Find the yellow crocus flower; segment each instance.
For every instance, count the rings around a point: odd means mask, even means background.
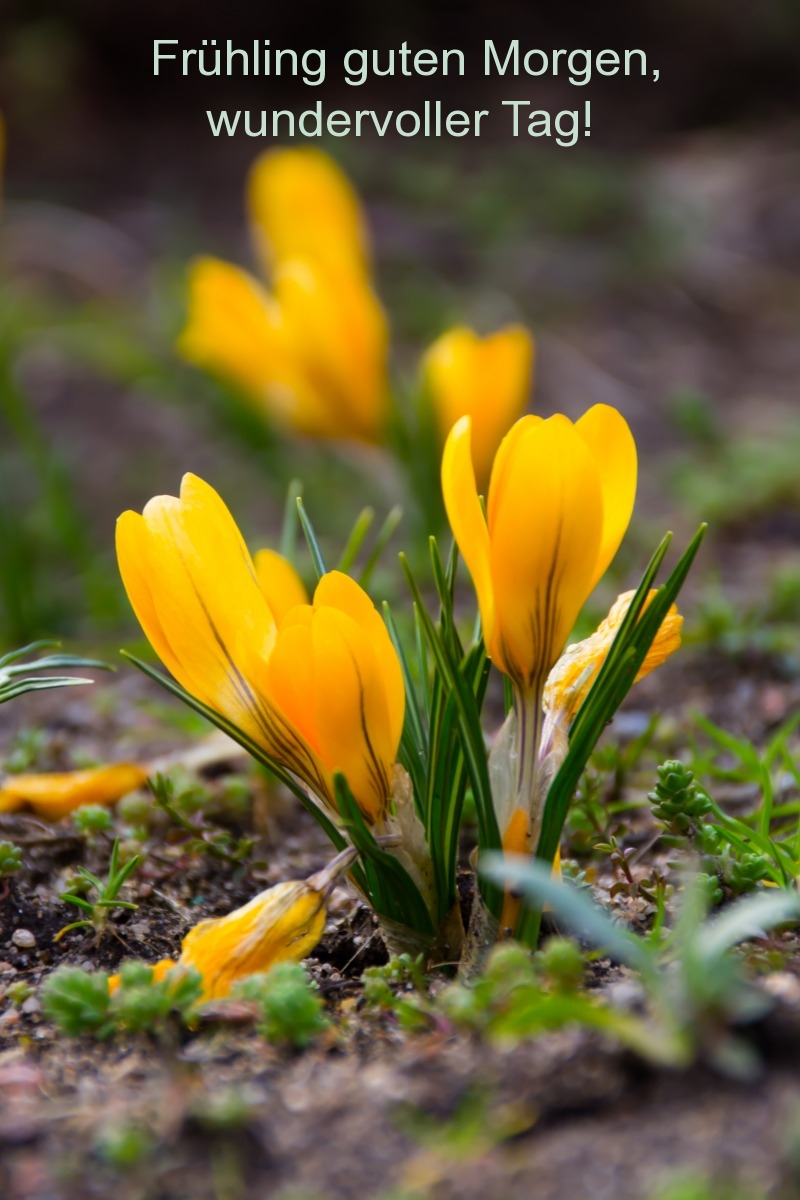
[[[533,338],[525,328],[515,324],[483,338],[467,327],[456,327],[444,333],[427,350],[421,364],[423,382],[432,403],[437,426],[443,441],[460,417],[469,416],[472,421],[472,458],[479,486],[483,488],[488,481],[492,463],[501,440],[525,409],[531,390],[535,350]]]
[[[547,780],[541,757],[544,687],[584,603],[616,553],[631,517],[636,488],[637,458],[632,435],[622,416],[613,408],[597,404],[574,424],[564,416],[520,418],[502,441],[493,463],[485,516],[477,490],[471,451],[471,417],[460,418],[448,436],[442,462],[443,495],[450,525],[476,589],[488,655],[513,684],[514,705],[489,757],[493,800],[504,850],[518,853],[535,848]],[[507,896],[504,920],[516,909]]]
[[[295,774],[320,801],[335,809],[333,774],[342,771],[367,821],[381,821],[388,811],[393,767],[402,730],[405,700],[400,664],[384,624],[366,593],[352,579],[334,570],[321,578],[311,603],[300,603],[302,586],[287,563],[271,571],[269,556],[254,563],[231,515],[216,491],[194,475],[184,476],[179,497],[159,496],[148,502],[142,514],[126,511],[117,522],[117,552],[122,578],[137,617],[157,654],[183,688],[226,718],[278,762]]]
[[[268,274],[283,261],[299,259],[321,262],[336,267],[366,270],[369,262],[368,233],[358,197],[347,177],[329,155],[310,147],[269,150],[256,160],[250,172],[247,185],[247,206],[264,271]]]
[[[211,257],[198,258],[190,267],[187,323],[176,344],[181,355],[191,362],[232,382],[278,423],[305,435],[376,443],[382,440],[388,411],[388,328],[385,314],[371,286],[366,268],[366,240],[355,194],[335,164],[316,150],[285,150],[270,153],[256,164],[248,188],[254,231],[271,288],[241,268]]]
[[[548,674],[561,652],[582,606],[614,556],[630,521],[636,488],[637,458],[632,435],[622,416],[610,406],[596,405],[575,423],[560,414],[546,420],[529,414],[516,422],[499,447],[491,474],[486,517],[478,495],[471,453],[471,417],[460,418],[447,437],[442,464],[443,493],[450,526],[476,587],[487,651],[498,667],[509,677],[519,693],[540,695]]]

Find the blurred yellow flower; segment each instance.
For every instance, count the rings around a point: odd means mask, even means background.
[[[381,442],[388,411],[388,330],[385,314],[369,282],[365,227],[355,193],[337,166],[318,150],[298,149],[267,152],[252,168],[248,189],[251,218],[262,265],[271,281],[271,290],[243,269],[214,258],[199,258],[190,267],[187,323],[177,342],[178,351],[190,362],[231,381],[281,424],[306,435],[371,442]]]
[[[493,464],[485,517],[478,496],[471,453],[471,417],[460,418],[448,436],[442,462],[443,495],[451,528],[471,575],[477,594],[488,653],[521,695],[541,696],[547,676],[562,650],[582,606],[614,556],[630,521],[636,489],[637,459],[634,441],[624,418],[612,407],[596,405],[574,424],[561,414],[545,420],[529,415],[520,419],[502,441]]]
[[[49,821],[56,821],[85,805],[112,805],[129,793],[145,785],[149,773],[146,767],[132,763],[122,763],[60,773],[24,774],[7,776],[0,787],[0,812],[14,811],[25,806],[32,808],[38,816]]]
[[[350,269],[367,270],[369,263],[368,234],[357,194],[344,173],[328,155],[317,149],[305,147],[268,151],[258,158],[251,169],[247,186],[247,206],[264,272],[268,274],[285,261],[299,259]]]
[[[472,421],[472,458],[478,485],[482,491],[486,486],[494,457],[502,439],[525,409],[531,390],[535,350],[533,338],[525,328],[515,325],[483,338],[467,327],[456,327],[446,332],[429,347],[421,362],[423,381],[431,400],[442,442],[460,417],[469,416]]]
[[[159,495],[146,504],[143,514],[125,512],[117,522],[117,552],[122,577],[132,606],[151,644],[177,681],[189,692],[232,723],[275,760],[294,773],[318,799],[335,810],[333,774],[342,771],[367,821],[379,821],[388,813],[393,769],[402,730],[405,699],[400,664],[384,624],[367,594],[349,577],[334,571],[322,576],[311,603],[303,603],[302,585],[286,562],[277,569],[270,555],[253,562],[233,518],[214,488],[189,474],[182,481],[180,498]]]

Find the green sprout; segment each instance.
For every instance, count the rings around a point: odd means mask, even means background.
[[[20,870],[22,863],[22,853],[21,848],[9,841],[0,841],[0,878],[8,877]]]
[[[112,827],[112,817],[107,807],[100,805],[91,805],[83,805],[72,814],[72,821],[77,831],[90,837],[99,833],[106,832]]]
[[[43,1013],[67,1036],[78,1036],[90,1033],[102,1040],[118,1032],[159,1034],[164,1030],[171,1014],[175,1011],[187,1023],[202,993],[202,980],[197,970],[172,970],[156,982],[152,966],[139,962],[128,962],[121,967],[119,978],[119,986],[111,993],[107,974],[100,972],[87,972],[77,967],[63,967],[56,970],[41,987]]]
[[[307,1046],[330,1025],[323,1012],[323,1004],[316,987],[303,967],[294,961],[276,964],[269,972],[254,975],[236,984],[231,993],[231,998],[256,1004],[259,1014],[257,1029],[266,1040],[300,1048]]]
[[[54,940],[58,941],[64,934],[73,929],[83,927],[94,928],[98,937],[103,935],[111,908],[122,908],[134,910],[139,906],[131,902],[120,900],[119,895],[123,886],[139,864],[141,855],[135,855],[120,867],[119,862],[119,839],[115,839],[111,853],[107,880],[103,881],[82,866],[77,869],[78,881],[96,892],[96,899],[90,900],[69,891],[59,895],[61,900],[74,905],[89,914],[87,918],[73,922],[63,927],[55,936]]]

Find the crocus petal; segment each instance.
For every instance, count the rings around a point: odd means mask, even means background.
[[[208,257],[198,259],[191,265],[188,280],[188,321],[177,342],[177,350],[188,361],[232,382],[261,403],[265,403],[268,390],[284,372],[283,351],[279,331],[279,316],[275,302],[260,283],[244,270],[218,259]]]
[[[247,187],[248,208],[264,270],[268,274],[279,264],[289,259],[303,258],[363,272],[368,262],[367,233],[357,195],[343,172],[327,154],[313,148],[293,148],[268,151],[257,159],[251,170]]]
[[[224,917],[202,921],[185,936],[177,966],[197,968],[203,978],[203,1000],[225,998],[236,980],[258,972],[266,971],[279,962],[302,959],[317,945],[324,930],[326,915],[324,895],[312,889],[304,882],[286,882],[275,886],[257,896],[247,904]]]
[[[471,418],[463,417],[452,428],[445,444],[441,468],[442,489],[445,507],[453,536],[470,573],[477,594],[484,634],[488,646],[494,637],[495,605],[490,562],[490,546],[489,533],[477,490],[471,451]]]
[[[590,448],[599,474],[603,500],[603,534],[592,580],[592,588],[600,579],[614,557],[628,527],[633,510],[637,483],[637,453],[635,443],[627,423],[617,410],[607,405],[599,404],[589,409],[575,424],[575,428]]]
[[[397,753],[381,666],[372,647],[352,618],[336,609],[324,607],[315,611],[311,627],[315,669],[316,692],[311,698],[322,760],[334,771],[342,771],[361,810],[369,820],[376,821],[385,815],[391,795],[391,769]],[[354,736],[355,729],[360,729],[361,737]]]
[[[561,651],[589,591],[602,533],[603,510],[600,484],[589,448],[566,418],[555,417],[526,429],[505,468],[505,493],[496,510],[490,543],[491,571],[495,605],[496,629],[488,643],[490,655],[523,690],[542,687],[547,673]]]
[[[280,315],[280,330],[287,359],[294,364],[298,382],[293,394],[293,406],[287,409],[287,417],[298,431],[317,436],[348,438],[369,442],[381,441],[388,409],[387,361],[388,355],[388,327],[384,311],[366,279],[350,272],[307,261],[293,260],[282,264],[275,277],[275,295]]]
[[[256,580],[255,569],[233,519],[217,493],[191,474],[182,483],[181,498],[157,497],[147,504],[141,517],[125,513],[118,523],[117,553],[124,584],[145,633],[176,679],[203,702],[221,712],[258,741],[263,735],[263,700],[252,689],[253,664],[268,656],[276,635],[276,623]]]
[[[467,327],[457,327],[448,331],[435,341],[423,357],[421,366],[424,381],[430,394],[441,435],[445,438],[457,420],[466,415],[472,418],[472,453],[478,485],[485,488],[496,451],[503,437],[523,411],[530,392],[534,351],[533,338],[522,326],[512,326],[483,338]]]
[[[304,585],[293,565],[285,558],[274,550],[267,548],[257,552],[254,557],[254,564],[258,583],[276,621],[279,625],[290,609],[298,605],[308,604],[308,594]]]
[[[314,596],[314,608],[328,606],[348,615],[354,620],[370,643],[378,662],[388,707],[389,721],[389,739],[393,743],[395,756],[402,732],[405,712],[405,688],[399,660],[385,624],[366,592],[350,577],[339,571],[332,571],[325,574],[318,583]]]
[[[46,821],[57,821],[85,805],[112,805],[129,793],[145,785],[148,775],[148,768],[134,763],[121,763],[60,773],[24,774],[6,777],[0,790],[0,811],[9,811],[27,805]]]
[[[552,718],[568,726],[574,719],[606,657],[635,593],[630,591],[619,596],[606,617],[590,637],[568,647],[549,675],[544,693],[544,709]],[[681,644],[682,617],[673,603],[664,618],[634,682],[638,682],[664,662]],[[653,599],[657,591],[651,590],[645,602],[644,612]]]

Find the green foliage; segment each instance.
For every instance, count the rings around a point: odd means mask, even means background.
[[[112,815],[107,807],[100,805],[83,805],[72,814],[72,822],[78,832],[90,836],[105,832],[111,829],[113,822]]]
[[[174,969],[156,983],[152,967],[140,962],[129,962],[121,968],[119,986],[111,995],[107,975],[101,972],[93,973],[74,967],[59,967],[44,983],[41,990],[43,1013],[67,1036],[77,1036],[91,1033],[101,1040],[119,1032],[158,1034],[163,1031],[171,1014],[175,1012],[187,1021],[202,992],[202,979],[196,970]]]
[[[95,1143],[95,1151],[99,1158],[110,1167],[121,1172],[128,1171],[143,1161],[152,1150],[152,1139],[144,1129],[132,1123],[123,1122],[102,1129]]]
[[[5,989],[5,998],[17,1007],[21,1007],[24,1002],[33,994],[34,990],[28,983],[23,980],[17,980],[9,984]]]
[[[115,839],[112,848],[107,879],[103,881],[80,865],[77,869],[78,882],[85,885],[84,889],[87,893],[92,890],[97,894],[92,901],[84,895],[77,895],[74,890],[63,893],[58,898],[81,909],[89,914],[88,919],[73,922],[62,928],[56,936],[56,940],[71,929],[82,927],[93,927],[99,936],[103,932],[111,909],[120,908],[135,910],[138,906],[134,903],[118,899],[121,889],[140,863],[140,855],[136,854],[120,866],[120,839]]]
[[[13,738],[3,761],[3,769],[10,774],[19,774],[33,770],[46,751],[48,743],[48,736],[46,730],[36,727],[28,727],[20,730]]]
[[[22,852],[20,848],[12,842],[4,840],[0,842],[0,878],[9,876],[19,871],[22,865]]]
[[[105,663],[65,654],[54,654],[32,661],[22,661],[26,656],[44,649],[59,646],[55,641],[38,641],[0,657],[0,704],[28,692],[91,683],[90,679],[73,676],[53,676],[37,677],[34,673],[41,671],[92,668],[110,670]]]
[[[731,951],[740,943],[800,917],[800,896],[794,891],[775,889],[740,900],[710,919],[708,887],[694,878],[687,883],[677,925],[665,942],[643,938],[620,927],[584,893],[567,884],[556,882],[545,864],[515,856],[486,855],[481,867],[539,904],[547,904],[569,928],[639,974],[649,999],[652,1017],[645,1040],[650,1037],[650,1054],[680,1066],[699,1055],[733,1076],[750,1078],[758,1065],[751,1047],[732,1032],[734,1027],[764,1014],[770,1008],[770,997],[747,980],[740,958]]]
[[[397,996],[396,989],[401,990],[415,989],[422,994],[426,994],[427,980],[424,971],[424,956],[420,954],[415,959],[408,952],[390,959],[387,964],[365,969],[362,975],[363,992],[365,1001],[368,1006],[388,1010],[395,1007]]]
[[[238,865],[251,854],[253,839],[249,837],[235,839],[228,829],[213,828],[203,820],[202,811],[209,799],[208,791],[193,783],[178,789],[174,779],[159,773],[148,782],[152,792],[155,808],[164,812],[176,826],[189,835],[186,844],[186,851],[191,854],[204,854],[232,865]]]
[[[697,829],[703,817],[709,813],[712,807],[711,800],[702,788],[695,782],[693,772],[678,760],[669,760],[657,768],[658,782],[648,797],[653,805],[653,815],[664,824],[671,833],[683,837]]]
[[[276,965],[268,972],[251,976],[236,983],[231,993],[232,998],[256,1004],[259,1012],[257,1027],[259,1032],[266,1040],[299,1048],[306,1047],[329,1026],[321,998],[307,972],[299,963],[284,962]]]
[[[43,1014],[56,1024],[60,1031],[69,1036],[76,1036],[86,1033],[94,1033],[100,1037],[107,1024],[110,1001],[107,975],[103,973],[89,973],[77,967],[60,967],[42,985],[41,994]]]

